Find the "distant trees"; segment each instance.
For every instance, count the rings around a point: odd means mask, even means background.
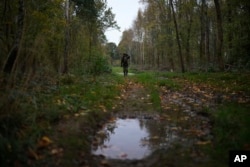
[[[217,35],[216,33],[217,38],[216,42],[217,44],[216,48],[217,54],[218,61],[217,59],[218,65],[220,70],[223,70],[224,68],[223,49],[222,51],[223,47],[223,31],[222,22],[221,9],[219,0],[214,0],[215,7],[216,11],[217,29]]]
[[[115,61],[119,60],[119,64],[120,62],[120,57],[116,44],[112,42],[108,43],[106,45],[106,52],[110,58],[111,64],[114,65],[116,64]]]
[[[131,29],[125,31],[119,45],[119,49],[126,49],[133,55],[134,59],[133,63],[137,64],[144,68],[174,70],[183,71],[214,71],[250,69],[250,58],[249,54],[250,42],[250,20],[246,18],[250,16],[250,2],[242,0],[202,0],[198,1],[194,0],[141,0],[145,5],[145,11],[139,10],[137,17]],[[128,32],[131,34],[129,38]]]
[[[98,58],[102,58],[105,53],[103,45],[106,41],[104,33],[109,27],[118,28],[114,19],[115,15],[112,13],[111,8],[108,8],[106,0],[44,0],[31,1],[17,0],[15,1],[3,0],[0,3],[0,64],[2,73],[23,75],[31,77],[33,75],[44,73],[53,74],[51,73],[85,72],[92,71],[88,69],[94,67]]]

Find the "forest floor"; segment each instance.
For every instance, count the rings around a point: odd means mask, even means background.
[[[101,154],[94,156],[95,166],[134,167],[179,167],[183,166],[194,167],[217,167],[228,166],[227,155],[216,158],[211,152],[216,146],[213,131],[214,119],[211,112],[215,112],[220,104],[225,103],[234,102],[242,104],[249,104],[250,100],[249,96],[241,94],[222,93],[222,89],[213,87],[206,84],[190,82],[184,79],[177,78],[172,80],[182,86],[178,88],[170,87],[164,84],[158,89],[160,104],[160,108],[156,107],[152,93],[153,88],[134,81],[130,79],[125,79],[124,88],[121,95],[121,99],[115,113],[111,118],[111,122],[119,118],[131,120],[139,118],[144,120],[144,126],[148,128],[149,133],[148,137],[140,142],[150,145],[153,152],[149,155],[142,159],[127,159],[129,152],[118,151],[116,158],[106,158],[105,151]],[[109,146],[102,143],[104,149]],[[247,147],[250,145],[246,144],[242,147]],[[164,80],[168,78],[160,78],[160,80]],[[115,151],[115,146],[111,151]],[[137,152],[132,149],[131,152]],[[151,120],[151,124],[147,122]],[[124,140],[125,144],[127,139]],[[160,147],[156,146],[163,145]]]
[[[80,81],[79,85],[70,83],[62,88],[53,95],[53,103],[58,106],[61,111],[67,109],[66,113],[59,113],[56,107],[56,115],[60,114],[60,117],[50,115],[49,119],[53,118],[54,124],[45,122],[43,117],[38,119],[40,126],[39,137],[32,147],[25,148],[26,158],[7,163],[18,166],[52,166],[111,167],[179,167],[183,166],[190,167],[219,167],[228,166],[229,150],[250,150],[250,134],[249,130],[250,120],[249,110],[250,106],[249,81],[241,78],[249,78],[248,73],[242,76],[229,74],[213,74],[205,75],[195,74],[186,76],[178,74],[165,73],[139,72],[124,78],[118,75],[111,79],[106,77],[100,78],[93,84],[92,80]],[[138,158],[138,153],[136,158],[130,158],[130,154],[137,152],[132,142],[142,129],[147,136],[139,137],[139,148],[148,148],[146,156]],[[127,129],[122,132],[122,137],[118,139],[121,146],[116,143],[107,143],[116,135],[121,124],[125,126],[134,126],[131,131]],[[130,134],[138,126],[138,134]],[[117,147],[124,147],[131,151],[125,151]]]

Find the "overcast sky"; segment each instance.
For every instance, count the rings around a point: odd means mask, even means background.
[[[116,30],[108,29],[105,34],[107,38],[108,42],[113,42],[117,44],[118,45],[122,35],[122,32],[126,29],[130,28],[131,27],[134,20],[136,19],[137,13],[140,7],[142,7],[142,4],[138,2],[140,1],[138,0],[107,0],[109,8],[110,7],[112,7],[112,11],[115,15],[115,20],[116,20],[119,27],[120,27],[120,31]]]

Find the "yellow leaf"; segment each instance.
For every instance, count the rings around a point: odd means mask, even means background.
[[[206,145],[211,143],[211,141],[199,141],[195,144],[200,145]]]
[[[61,100],[59,98],[57,101],[58,106],[59,105],[61,105]]]
[[[121,97],[119,96],[114,97],[117,99],[121,99]]]
[[[110,166],[108,161],[106,160],[102,160],[101,163],[102,166]]]
[[[155,140],[159,139],[159,136],[153,136],[151,139]]]
[[[52,143],[52,141],[49,137],[45,136],[43,137],[39,140],[37,146],[39,147],[37,148],[42,148],[46,147]]]
[[[109,120],[110,123],[112,123],[116,121],[116,118],[115,117],[111,117]]]
[[[103,112],[107,112],[106,107],[103,105],[99,105],[99,108],[101,108]]]
[[[51,150],[51,154],[54,155],[58,154],[63,152],[63,148],[55,148]]]
[[[43,139],[42,140],[45,142],[50,144],[51,142],[52,144],[52,141],[49,137],[45,136],[41,138]]]

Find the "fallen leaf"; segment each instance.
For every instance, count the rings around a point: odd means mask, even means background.
[[[45,136],[43,136],[38,142],[37,146],[38,148],[42,148],[46,147],[52,143],[52,141],[49,137]]]
[[[38,154],[32,149],[30,147],[28,150],[28,156],[33,159],[38,160],[39,158]]]
[[[88,115],[83,111],[79,111],[79,114],[82,116]]]
[[[101,163],[101,165],[105,167],[109,167],[110,165],[108,161],[106,160],[102,160]]]
[[[109,123],[113,123],[117,120],[116,119],[115,117],[111,117],[109,120]]]
[[[107,112],[106,107],[103,105],[99,105],[99,108],[101,108],[103,112]]]
[[[199,141],[195,144],[200,145],[206,145],[211,143],[211,141]]]
[[[171,130],[176,131],[180,129],[177,127],[172,127]]]
[[[64,115],[62,116],[66,119],[69,119],[70,117],[70,115]]]
[[[57,99],[57,104],[60,105],[62,104],[60,99]]]
[[[250,150],[250,144],[245,144],[244,147],[244,149],[249,150]]]
[[[97,135],[100,137],[106,137],[107,135],[105,131],[103,130],[101,130],[97,132]]]
[[[63,152],[63,148],[55,148],[51,150],[51,154],[54,155],[58,154]]]
[[[154,136],[150,139],[155,140],[159,139],[159,136]]]

